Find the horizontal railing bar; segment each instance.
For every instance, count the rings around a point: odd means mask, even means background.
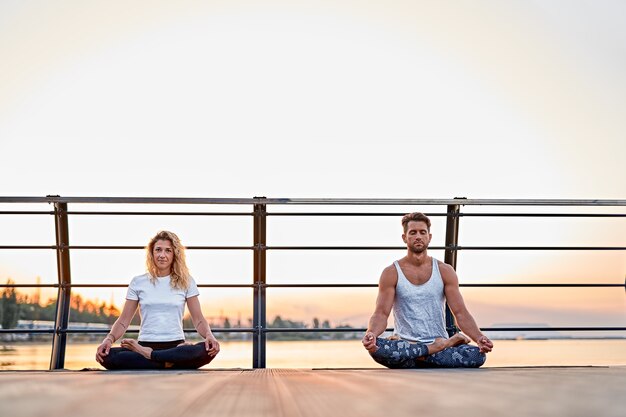
[[[360,199],[356,198],[344,199],[339,198],[333,199],[303,199],[268,199],[259,203],[274,204],[330,205],[447,205],[496,205],[501,206],[510,205],[551,206],[626,206],[626,200],[591,200],[551,199],[463,199],[459,198],[453,199]]]
[[[105,249],[118,250],[145,250],[145,246],[135,245],[70,245],[62,247],[68,249],[73,249],[82,250],[86,249],[90,250],[95,249],[101,250]],[[185,248],[189,250],[251,250],[256,249],[252,246],[186,246]],[[54,245],[0,245],[0,249],[49,249],[56,250],[58,246]]]
[[[406,246],[267,246],[266,249],[269,250],[406,250]],[[429,249],[440,250],[447,249],[443,246],[429,246]]]
[[[64,246],[65,249],[88,250],[145,250],[145,246],[133,245],[70,245],[68,246]],[[256,248],[250,246],[186,246],[185,248],[189,250],[252,250]],[[54,245],[0,245],[0,250],[7,249],[26,249],[30,250],[39,249],[48,249],[55,250],[58,248]]]
[[[85,334],[94,333],[92,334],[108,333],[111,329],[75,329],[69,328],[66,330],[60,330],[59,333],[66,333]],[[254,333],[256,330],[253,328],[215,328],[211,327],[211,331],[217,333]],[[186,328],[182,330],[185,333],[198,333],[195,329],[190,328]],[[124,331],[126,333],[139,333],[139,329],[132,329]]]
[[[536,331],[540,332],[555,331],[626,331],[626,327],[521,327],[487,327],[479,329],[482,331]],[[314,333],[337,332],[365,332],[368,328],[275,328],[271,327],[260,330],[264,333]],[[55,334],[55,329],[0,329],[0,334]],[[109,329],[69,329],[63,330],[59,330],[58,333],[73,334],[105,334],[109,332]],[[211,328],[214,333],[256,333],[259,329],[247,328]],[[129,329],[124,332],[134,334],[139,332],[139,329]],[[184,329],[184,333],[196,333],[196,329]],[[393,329],[386,329],[387,333],[393,331]]]
[[[69,245],[69,246],[64,247],[68,249],[85,250],[97,249],[132,250],[145,250],[145,246],[133,245]],[[185,249],[190,250],[251,250],[256,249],[252,246],[186,246]]]
[[[626,206],[626,200],[610,199],[495,199],[468,199],[464,198],[444,199],[371,199],[349,198],[331,198],[323,199],[298,198],[292,199],[286,198],[193,198],[149,197],[65,197],[57,196],[35,197],[24,197],[6,196],[0,198],[0,203],[90,203],[113,204],[227,204],[236,205],[240,204],[329,205],[454,205],[537,206]]]
[[[391,213],[369,212],[326,212],[328,213],[320,212],[269,212],[265,215],[269,217],[293,216],[312,217],[316,217],[320,216],[327,217],[401,217],[405,215],[405,212]],[[431,217],[446,217],[448,213],[428,213],[424,212],[425,215]]]
[[[452,250],[626,250],[626,247],[590,246],[575,247],[569,246],[428,246],[432,250],[443,250],[447,249]],[[267,246],[266,250],[406,250],[406,246]]]
[[[583,218],[587,217],[594,218],[619,218],[626,217],[626,214],[600,213],[581,213],[577,214],[573,213],[461,213],[457,214],[441,213],[422,213],[427,216],[432,217],[520,217],[547,217],[551,218],[555,217],[574,218],[579,217]],[[372,212],[364,213],[357,213],[353,212],[347,213],[331,212],[333,213],[304,212],[300,213],[296,212],[275,212],[271,213],[267,213],[267,216],[280,216],[325,217],[401,217],[407,213],[376,213]]]
[[[498,284],[486,284],[482,283],[478,284],[465,283],[467,284],[460,283],[459,287],[493,287],[495,288],[500,287],[504,288],[513,287],[546,288],[594,288],[617,287],[626,287],[626,284],[616,283],[603,283],[597,284],[575,283],[538,283],[526,284],[522,283]]]
[[[232,205],[247,204],[254,204],[262,202],[262,198],[194,198],[146,197],[71,197],[48,196],[44,197],[0,197],[0,203],[72,203],[105,204],[228,204]]]
[[[592,218],[619,218],[626,217],[626,214],[618,213],[459,213],[457,217],[545,217],[552,218],[556,217],[571,218],[576,218],[580,217],[583,218],[587,217]]]
[[[204,288],[253,288],[258,285],[252,284],[197,284],[197,287]],[[111,285],[105,284],[71,284],[66,287],[83,287],[87,288],[110,287],[128,287],[129,284],[115,284]]]
[[[554,288],[563,287],[626,287],[626,284],[618,283],[602,283],[598,284],[576,283],[531,283],[527,284],[521,283],[504,283],[506,284],[496,283],[492,284],[488,283],[470,284],[459,283],[459,287],[556,287]],[[365,288],[378,287],[378,284],[265,284],[264,287],[269,288],[315,288],[319,287],[336,288],[344,288],[360,287]]]
[[[22,287],[29,288],[58,288],[60,284],[6,284],[0,283],[0,288],[4,287],[9,288],[18,288]]]
[[[626,247],[618,246],[613,247],[605,246],[583,246],[579,247],[565,246],[525,246],[521,247],[513,246],[458,246],[456,247],[451,247],[451,249],[455,250],[626,250]]]
[[[546,287],[552,287],[556,288],[565,287],[569,287],[573,288],[580,287],[595,287],[599,288],[604,287],[626,287],[626,284],[616,283],[589,284],[583,283],[544,283],[546,284],[540,283],[525,284],[521,283],[501,284],[472,284],[469,283],[465,284],[459,284],[459,286],[464,287],[535,287],[539,288]]]
[[[42,214],[49,215],[54,215],[54,211],[0,211],[0,215],[23,215],[21,214],[28,215],[44,215]]]
[[[265,333],[291,333],[296,332],[309,333],[332,332],[365,332],[368,328],[284,328],[268,327],[262,330]],[[393,329],[388,329],[385,331],[393,331]]]
[[[626,327],[548,327],[505,327],[501,328],[497,327],[491,327],[489,328],[480,328],[481,331],[626,331]],[[329,329],[313,328],[274,328],[270,327],[263,330],[266,333],[281,333],[300,332],[304,333],[315,332],[363,332],[367,330],[367,328],[333,328]],[[388,329],[385,331],[393,331],[393,329]]]
[[[442,213],[423,213],[430,217],[514,217],[583,218],[621,218],[626,217],[626,214],[618,213],[460,213],[456,214]],[[253,212],[181,212],[125,211],[121,212],[115,211],[68,211],[67,215],[80,215],[145,216],[157,215],[164,216],[254,216]],[[267,212],[267,216],[275,216],[326,217],[399,217],[407,213],[401,212],[392,213],[368,212],[332,212],[328,213],[312,212]],[[0,215],[54,215],[54,211],[0,211]]]
[[[211,327],[211,331],[213,332],[220,333],[253,333],[257,332],[257,330],[253,328],[215,328]],[[184,329],[182,330],[186,333],[197,333],[196,329]]]
[[[492,327],[480,328],[480,330],[485,331],[626,331],[626,327],[599,327],[551,327],[547,328],[543,327],[505,327],[507,328]]]
[[[378,284],[325,284],[321,284],[315,283],[317,284],[265,284],[264,287],[269,288],[355,288],[364,287],[362,288],[371,287],[378,287]]]
[[[430,246],[429,249],[434,250],[508,250],[518,250],[522,251],[535,250],[592,250],[617,251],[626,250],[626,247],[618,246],[583,246],[579,247],[567,246]],[[263,250],[406,250],[405,246],[267,246],[260,248]],[[133,245],[71,245],[62,247],[67,249],[84,250],[145,250],[145,246]],[[253,246],[185,246],[189,250],[252,250],[257,249]],[[54,245],[0,245],[0,250],[19,249],[46,249],[55,250],[58,248]]]
[[[253,288],[257,287],[270,288],[368,288],[378,287],[378,284],[372,283],[353,283],[325,284],[321,283],[303,284],[296,284],[281,283],[277,284],[197,284],[198,287],[205,288]],[[626,287],[626,283],[525,283],[460,283],[459,287],[561,287]],[[0,288],[57,288],[61,287],[66,288],[123,288],[128,287],[128,284],[68,284],[64,285],[58,284],[7,284],[0,283]]]
[[[144,212],[133,212],[127,211],[123,212],[95,211],[68,211],[67,215],[118,215],[125,216],[144,215],[148,216],[153,215],[166,216],[170,215],[175,216],[253,216],[253,212]]]
[[[53,334],[57,333],[62,334],[104,334],[109,333],[110,329],[75,329],[69,328],[67,329],[60,329],[55,331],[55,329],[0,329],[0,334],[5,333],[25,334]],[[211,328],[211,331],[217,333],[252,333],[256,332],[256,329],[252,328]],[[132,334],[139,333],[139,329],[128,329],[124,332]],[[186,333],[197,333],[196,329],[182,329]]]
[[[9,288],[17,288],[21,287],[30,288],[103,288],[111,288],[128,287],[128,284],[63,284],[13,284],[4,284],[0,283],[0,288],[4,287]],[[208,288],[251,288],[259,286],[255,284],[197,284],[197,287]]]
[[[52,329],[0,329],[0,334],[54,334],[56,330]]]
[[[134,250],[139,249],[144,250],[146,246],[111,246],[101,245],[103,246],[95,245],[71,245],[66,248],[71,249],[119,249],[123,250],[127,249]],[[190,250],[252,250],[255,248],[251,246],[186,246],[185,249]]]
[[[30,250],[35,249],[47,249],[56,250],[56,245],[0,245],[0,250],[3,249],[28,249]]]

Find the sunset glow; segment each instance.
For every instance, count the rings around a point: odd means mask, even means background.
[[[353,198],[489,198],[626,199],[624,160],[626,153],[626,7],[621,1],[476,2],[385,1],[372,4],[354,0],[293,1],[62,1],[57,2],[5,1],[0,3],[0,152],[1,196],[83,196]],[[464,288],[465,300],[482,327],[498,323],[546,323],[550,325],[625,325],[626,302],[623,289]],[[465,251],[459,253],[457,269],[461,283],[624,283],[626,263],[625,251]],[[70,216],[70,240],[75,245],[143,245],[159,229],[175,230],[186,245],[252,245],[252,217],[116,216],[77,216]],[[461,220],[459,244],[469,246],[626,246],[625,219],[484,218],[466,217]],[[268,283],[377,283],[382,269],[405,254],[401,251],[268,251]],[[268,219],[268,245],[401,245],[400,217],[275,217]],[[267,309],[268,320],[278,315],[310,324],[313,318],[364,327],[375,303],[376,289],[269,289]],[[142,250],[71,250],[72,282],[124,284],[145,271]],[[252,251],[191,251],[187,254],[191,271],[199,284],[252,283]],[[57,268],[54,250],[0,250],[0,281],[57,283]],[[54,216],[1,215],[2,245],[54,245]],[[200,289],[205,316],[247,322],[252,314],[252,289]],[[623,207],[531,208],[467,206],[462,212],[543,212],[623,213]],[[83,297],[122,306],[126,289],[76,289]],[[250,206],[204,207],[150,206],[156,210],[251,210]],[[442,216],[433,218],[433,245],[442,246],[446,231]],[[145,207],[77,204],[75,210],[140,210]],[[0,204],[0,210],[52,210],[47,204]],[[419,210],[445,212],[444,206],[374,208],[397,213]],[[274,212],[330,208],[272,206]],[[56,297],[56,290],[42,289],[42,300]],[[331,207],[342,212],[372,208]],[[443,260],[443,250],[432,250],[432,255]]]

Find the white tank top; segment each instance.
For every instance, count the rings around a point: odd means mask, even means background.
[[[431,343],[438,337],[448,338],[445,326],[445,304],[444,287],[437,260],[433,257],[432,274],[428,281],[420,285],[413,284],[404,275],[397,261],[393,261],[398,274],[393,310],[395,325],[394,331],[396,335],[405,340]]]

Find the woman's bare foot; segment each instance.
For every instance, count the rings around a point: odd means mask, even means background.
[[[121,343],[121,347],[139,353],[147,359],[151,359],[152,348],[142,346],[134,339],[126,338],[128,339],[122,339]]]

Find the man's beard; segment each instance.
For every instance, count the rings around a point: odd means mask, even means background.
[[[417,247],[414,245],[409,246],[409,250],[413,253],[418,254],[420,254],[426,251],[428,247],[428,245],[427,243],[423,243],[422,246]]]

